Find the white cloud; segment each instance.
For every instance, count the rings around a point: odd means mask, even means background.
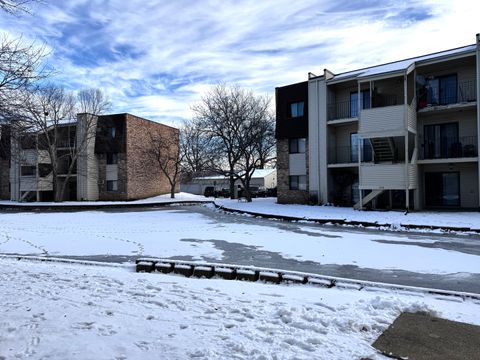
[[[52,59],[57,69],[62,71],[57,80],[72,88],[101,87],[110,95],[116,111],[126,111],[157,120],[178,123],[178,119],[191,117],[191,105],[214,84],[221,81],[238,83],[260,93],[274,95],[274,87],[305,80],[309,71],[320,74],[324,68],[340,72],[474,43],[476,33],[480,31],[477,18],[480,8],[479,2],[469,1],[426,0],[365,2],[353,1],[243,1],[174,1],[170,2],[117,0],[108,2],[75,0],[53,4],[39,4],[34,7],[35,16],[16,18],[0,15],[0,28],[11,33],[44,40],[56,50]]]

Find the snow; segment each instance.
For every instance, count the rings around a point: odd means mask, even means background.
[[[142,204],[149,205],[147,204],[178,203],[194,201],[207,202],[212,201],[204,196],[181,192],[179,193],[175,193],[175,199],[171,198],[170,194],[166,194],[148,198],[129,201],[76,201],[54,202],[28,202],[0,201],[0,205],[9,205],[38,207],[45,206],[85,206],[118,205],[120,206],[132,204]]]
[[[163,209],[148,211],[110,212],[95,211],[42,213],[0,213],[0,253],[32,255],[65,256],[105,256],[116,255],[136,257],[152,256],[157,258],[190,257],[199,261],[203,260],[223,262],[225,253],[218,244],[228,243],[237,246],[280,254],[283,258],[327,264],[349,265],[374,269],[404,270],[419,273],[465,275],[469,273],[480,273],[480,263],[477,256],[463,252],[446,250],[441,248],[415,245],[421,243],[428,245],[440,240],[434,236],[430,238],[420,238],[403,233],[379,232],[368,232],[351,229],[328,227],[313,227],[299,223],[294,230],[264,222],[256,224],[236,222],[238,215],[228,215],[233,222],[224,223],[202,214],[194,212],[184,207],[176,209]],[[396,217],[405,216],[400,213],[358,212],[347,209],[328,207],[293,206],[278,205],[269,199],[260,199],[251,203],[230,202],[229,204],[246,210],[276,212],[297,215],[310,211],[309,216],[325,217],[336,211],[338,216],[350,213],[359,217],[386,215],[396,221]],[[448,215],[438,214],[443,223],[447,223]],[[465,238],[465,244],[479,240]],[[472,221],[477,214],[472,214],[466,221]],[[204,209],[208,212],[215,209]]]
[[[250,203],[244,203],[228,199],[216,199],[215,203],[229,209],[279,216],[286,216],[309,220],[337,220],[366,222],[382,224],[393,227],[399,227],[403,225],[414,225],[440,227],[469,228],[473,230],[480,230],[480,212],[475,212],[461,211],[451,212],[445,211],[441,212],[427,211],[405,213],[400,211],[357,211],[352,208],[328,206],[320,206],[281,204],[276,203],[276,198],[259,198]]]
[[[422,61],[426,61],[447,56],[456,55],[463,53],[474,52],[476,49],[476,45],[465,46],[457,48],[417,57],[393,62],[379,65],[357,70],[342,73],[334,76],[332,80],[336,80],[344,78],[355,77],[361,78],[374,75],[405,70],[414,63],[421,63]]]
[[[447,298],[404,292],[371,292],[301,285],[274,285],[236,281],[196,279],[170,275],[135,273],[127,267],[90,266],[75,264],[45,263],[0,259],[0,306],[3,310],[0,325],[0,358],[71,359],[139,359],[154,358],[175,359],[329,359],[369,357],[373,359],[384,359],[370,345],[402,311],[421,311],[452,320],[480,325],[480,302],[471,300],[444,301]]]

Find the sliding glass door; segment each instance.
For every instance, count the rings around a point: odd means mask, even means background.
[[[425,194],[426,206],[433,207],[456,207],[460,206],[460,193],[459,172],[444,172],[442,173],[425,173]]]

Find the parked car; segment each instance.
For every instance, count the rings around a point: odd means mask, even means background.
[[[215,189],[214,186],[207,186],[204,191],[204,196],[207,197],[212,197],[210,196],[216,197]]]
[[[218,197],[222,197],[226,198],[230,197],[230,190],[227,188],[222,188],[221,190],[217,191],[217,195]]]
[[[266,196],[267,190],[265,187],[261,186],[253,186],[248,188],[251,196],[251,198],[264,197]],[[244,189],[241,189],[238,194],[239,197],[245,197],[245,193]]]
[[[277,187],[273,187],[275,188],[268,188],[267,191],[266,196],[269,197],[277,197]]]

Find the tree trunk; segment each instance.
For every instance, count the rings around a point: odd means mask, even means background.
[[[230,184],[230,197],[231,199],[235,199],[235,193],[234,189],[235,185],[235,181],[233,176],[233,172],[230,172],[229,180]]]

